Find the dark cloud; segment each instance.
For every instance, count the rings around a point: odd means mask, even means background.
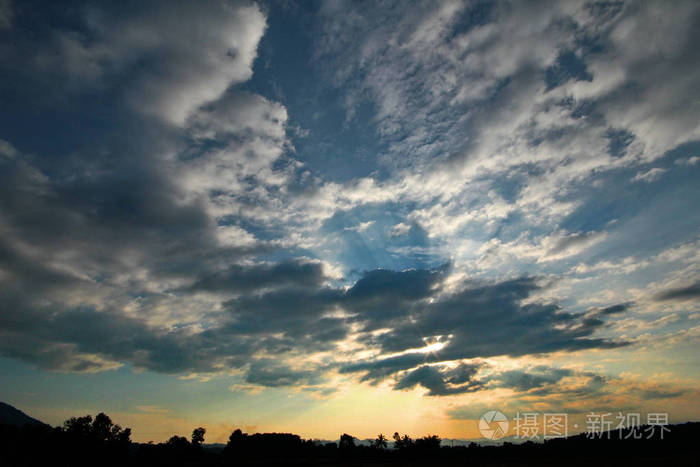
[[[237,293],[248,292],[264,288],[278,288],[288,286],[296,286],[303,287],[318,286],[325,279],[322,264],[295,260],[288,260],[277,263],[245,265],[235,264],[222,271],[218,271],[207,274],[199,278],[185,290],[194,291],[203,291]]]
[[[524,389],[528,396],[548,396],[552,395],[566,398],[570,400],[595,396],[604,396],[607,392],[604,388],[608,381],[608,377],[590,372],[573,372],[569,375],[563,374],[556,375],[548,374],[548,370],[540,371],[536,374],[535,381],[539,379],[552,380],[550,384],[543,384],[538,387]],[[567,388],[563,388],[557,385],[558,380],[566,376],[575,376],[584,379],[584,384]]]
[[[357,320],[363,322],[370,329],[376,328],[396,319],[403,319],[411,314],[411,310],[420,305],[422,300],[432,296],[444,278],[445,271],[448,266],[432,270],[419,269],[402,271],[395,271],[379,269],[365,273],[346,293],[343,302],[344,307],[357,313]]]
[[[376,383],[400,371],[433,361],[433,354],[417,353],[408,353],[402,355],[380,359],[359,362],[346,365],[340,368],[340,373],[347,373],[364,372],[361,381],[368,381]]]
[[[490,284],[467,284],[463,290],[440,298],[431,303],[413,304],[396,320],[392,321],[393,327],[390,331],[366,338],[367,345],[373,345],[388,353],[424,347],[428,338],[436,339],[446,344],[439,350],[428,353],[412,353],[346,365],[340,371],[346,373],[363,373],[362,380],[376,382],[404,370],[428,363],[503,355],[518,356],[559,351],[574,351],[592,348],[611,348],[627,345],[625,341],[614,341],[591,336],[606,325],[604,319],[583,314],[575,314],[564,311],[557,304],[521,303],[540,287],[535,278],[521,278]],[[504,375],[509,386],[543,385],[566,375],[561,372],[551,374],[521,375],[516,374]],[[419,383],[418,378],[432,381],[430,388],[435,394],[441,391],[434,383],[442,374],[437,367],[430,366],[401,383],[400,387],[412,387]],[[365,319],[366,329],[379,329],[383,323],[376,321],[371,313],[367,315],[360,314],[356,319]],[[614,312],[601,312],[601,317]],[[390,307],[392,302],[387,302],[383,306]],[[626,305],[617,305],[626,309]]]
[[[40,261],[47,270],[53,259],[71,263],[72,269],[109,283],[113,278],[130,270],[137,264],[158,276],[189,275],[219,261],[240,258],[246,251],[240,248],[217,248],[215,225],[205,211],[203,198],[183,199],[184,193],[168,176],[149,155],[150,151],[158,152],[161,148],[140,140],[143,146],[139,148],[130,146],[112,148],[106,156],[93,158],[87,153],[74,156],[79,160],[66,161],[61,173],[54,173],[51,167],[41,168],[30,164],[27,157],[0,160],[0,207],[12,229],[0,231],[0,241],[19,254],[27,249],[18,248],[20,244],[31,244],[34,252],[34,261]],[[22,276],[20,267],[9,268],[14,277]],[[120,164],[112,167],[108,158],[120,159]],[[33,273],[29,282],[36,286],[38,277]],[[256,244],[246,249],[255,252]],[[25,261],[33,261],[24,254]]]
[[[166,373],[215,371],[243,366],[259,351],[273,355],[292,355],[332,349],[348,335],[350,322],[360,323],[369,331],[390,325],[390,331],[377,336],[365,335],[365,342],[384,351],[404,351],[437,342],[446,343],[442,349],[429,353],[413,353],[347,365],[340,368],[343,373],[363,373],[363,379],[375,382],[411,369],[397,381],[397,390],[420,385],[429,389],[432,395],[445,395],[476,390],[480,387],[471,379],[479,365],[461,364],[453,370],[445,366],[424,364],[484,356],[515,355],[619,346],[625,343],[589,337],[605,322],[565,312],[556,305],[520,303],[539,287],[533,278],[525,278],[489,284],[468,284],[463,291],[441,296],[440,286],[441,270],[377,271],[367,273],[349,290],[297,283],[260,294],[245,294],[223,303],[223,313],[215,314],[216,320],[203,330],[188,325],[176,328],[155,325],[117,310],[72,309],[43,305],[30,299],[22,288],[0,296],[3,306],[0,322],[4,337],[3,354],[31,361],[41,366],[76,370],[100,365],[93,356],[112,362],[130,362],[136,366]],[[504,375],[502,383],[515,387],[543,385],[562,375],[554,373],[516,380],[516,375]],[[254,270],[253,277],[265,284],[266,279],[300,266],[296,263],[283,263],[277,266],[267,265]],[[260,365],[249,367],[264,375],[273,373]],[[330,313],[342,309],[353,311],[350,317]],[[49,350],[67,347],[71,350],[62,354]],[[318,271],[314,265],[310,275],[318,279]],[[249,382],[265,381],[262,375]]]
[[[468,284],[462,291],[452,294],[432,303],[427,303],[415,311],[410,320],[405,320],[389,332],[378,336],[374,341],[385,351],[399,351],[409,348],[423,346],[419,336],[452,336],[447,345],[437,353],[445,359],[471,358],[498,355],[518,356],[528,354],[545,353],[559,350],[572,351],[590,348],[605,348],[616,347],[625,344],[592,337],[593,333],[603,325],[603,321],[585,322],[582,315],[565,312],[557,304],[534,303],[522,304],[523,300],[541,288],[535,278],[521,278],[490,284]]]
[[[246,382],[262,386],[273,387],[292,386],[302,384],[315,384],[319,382],[319,377],[318,373],[312,370],[295,370],[270,359],[257,359],[251,363],[246,378]]]
[[[486,363],[478,362],[476,363],[460,363],[455,367],[437,364],[433,365],[422,365],[417,368],[400,373],[396,378],[395,389],[404,390],[420,386],[428,390],[425,396],[444,396],[500,388],[512,389],[517,394],[532,396],[567,396],[570,400],[581,397],[589,397],[594,394],[603,394],[602,389],[607,381],[605,377],[594,373],[577,371],[569,369],[544,366],[513,370],[496,371]],[[562,387],[558,384],[566,377],[583,378],[584,384],[568,388]]]
[[[649,389],[641,391],[641,397],[646,400],[657,399],[663,399],[680,397],[682,395],[687,391],[679,390],[657,389]]]
[[[173,329],[151,326],[142,320],[130,317],[115,311],[99,311],[84,309],[71,310],[52,305],[26,304],[23,297],[14,297],[2,295],[3,310],[11,311],[0,314],[0,333],[3,337],[0,351],[5,355],[29,361],[43,368],[74,371],[100,369],[118,363],[130,362],[137,367],[167,373],[206,372],[239,367],[246,363],[248,356],[258,348],[259,343],[245,336],[223,335],[219,332],[209,331],[194,333],[188,328]]]
[[[72,371],[92,371],[111,366],[117,362],[130,362],[138,367],[170,373],[189,371],[213,371],[242,365],[256,348],[247,336],[218,334],[209,330],[198,334],[187,328],[171,329],[147,323],[151,313],[148,307],[143,307],[144,317],[127,316],[122,310],[127,303],[137,297],[144,302],[156,305],[168,297],[157,290],[162,282],[173,280],[192,280],[203,289],[221,286],[228,280],[232,291],[249,290],[259,287],[287,285],[307,281],[317,285],[321,274],[319,266],[290,262],[273,265],[251,266],[247,278],[238,266],[230,266],[225,273],[209,272],[252,253],[264,250],[254,245],[247,249],[217,246],[215,226],[206,212],[202,200],[183,201],[181,190],[152,165],[148,157],[132,157],[127,151],[119,166],[102,168],[94,173],[92,166],[76,167],[74,173],[67,179],[60,174],[48,175],[27,162],[27,157],[0,158],[0,208],[11,229],[0,229],[0,271],[3,283],[0,298],[0,332],[3,337],[0,351],[5,355],[26,360],[45,368]]]
[[[479,369],[481,365],[477,364],[461,364],[455,368],[451,368],[442,366],[433,366],[425,365],[413,370],[407,372],[400,377],[393,388],[399,390],[411,389],[419,385],[429,390],[426,394],[428,396],[441,396],[458,394],[477,391],[482,388],[482,383],[478,381],[472,381],[472,378]]]
[[[548,385],[556,384],[563,378],[574,374],[573,370],[556,368],[538,367],[534,371],[512,370],[502,372],[495,377],[490,379],[496,382],[497,386],[509,388],[522,392]]]
[[[224,332],[251,336],[280,335],[285,337],[270,339],[270,343],[274,342],[284,346],[279,349],[284,351],[297,350],[326,350],[333,347],[335,343],[345,338],[348,332],[348,328],[344,319],[325,316],[339,301],[343,293],[336,289],[327,288],[314,290],[302,288],[289,288],[258,295],[244,296],[225,302],[224,306],[231,320],[227,325],[223,327]]]
[[[631,302],[626,302],[599,309],[598,313],[602,315],[608,315],[621,313],[627,311],[635,304]]]
[[[419,300],[430,295],[432,287],[439,283],[442,278],[442,270],[418,270],[396,271],[377,269],[366,273],[353,286],[347,293],[347,298],[350,303],[366,304],[382,300],[405,302],[411,300]]]
[[[700,297],[700,281],[685,287],[670,289],[657,295],[655,299],[659,301],[680,300],[687,300],[694,299]]]

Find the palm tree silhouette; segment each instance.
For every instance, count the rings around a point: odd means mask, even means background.
[[[380,449],[386,449],[387,447],[387,439],[381,432],[374,441],[373,444],[374,447]]]

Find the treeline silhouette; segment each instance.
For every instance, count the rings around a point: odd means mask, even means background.
[[[238,429],[233,432],[225,446],[204,444],[206,431],[203,427],[195,428],[190,437],[174,436],[162,443],[135,443],[130,440],[131,430],[114,424],[105,413],[94,416],[73,417],[65,421],[63,426],[54,428],[44,425],[28,425],[22,426],[0,425],[0,466],[182,466],[349,465],[543,465],[656,465],[672,462],[674,466],[700,464],[698,445],[700,423],[672,424],[662,438],[660,430],[652,438],[628,436],[630,432],[611,432],[610,437],[590,439],[584,434],[537,443],[529,441],[521,444],[504,443],[500,446],[481,446],[475,443],[465,446],[442,446],[440,437],[433,435],[415,439],[395,432],[391,443],[383,433],[368,444],[360,444],[350,434],[342,434],[337,442],[318,442],[288,433],[245,433]]]

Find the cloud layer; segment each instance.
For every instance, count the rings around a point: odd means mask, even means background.
[[[343,378],[405,391],[420,388],[429,396],[451,396],[504,388],[543,397],[576,377],[588,392],[609,379],[597,373],[563,367],[494,368],[487,360],[605,351],[673,339],[692,341],[698,320],[697,179],[700,132],[698,32],[698,2],[520,3],[419,2],[408,8],[392,3],[325,2],[309,14],[312,34],[291,74],[274,71],[296,45],[275,42],[269,15],[281,14],[250,2],[211,2],[196,4],[164,2],[122,5],[72,3],[66,7],[0,2],[0,101],[7,103],[0,129],[0,353],[52,371],[97,372],[125,365],[168,374],[227,375],[248,386],[318,388]],[[360,175],[337,176],[323,160],[343,157]],[[374,145],[356,153],[354,134],[371,135]],[[298,86],[298,75],[308,76],[313,89]],[[341,136],[329,143],[322,132]],[[307,14],[291,7],[284,15]]]

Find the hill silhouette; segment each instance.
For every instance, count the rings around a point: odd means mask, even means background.
[[[20,410],[10,405],[0,401],[0,425],[24,426],[27,425],[43,425],[48,426],[47,424],[29,416]]]
[[[7,420],[34,421],[30,423],[0,424],[0,465],[5,466],[167,466],[266,466],[271,465],[308,466],[448,466],[563,465],[578,466],[623,465],[646,466],[666,464],[677,466],[697,466],[700,459],[697,440],[700,435],[700,422],[670,425],[663,431],[647,426],[637,427],[644,436],[636,436],[634,430],[610,431],[594,438],[583,434],[536,443],[531,441],[520,444],[505,442],[500,446],[483,446],[473,443],[466,446],[443,446],[440,437],[433,435],[415,439],[397,432],[390,437],[381,434],[367,444],[344,432],[336,442],[322,442],[306,439],[292,433],[245,433],[237,429],[231,434],[227,443],[213,448],[205,444],[206,428],[194,428],[190,437],[174,436],[162,443],[135,443],[130,440],[131,429],[118,426],[104,413],[69,418],[61,427],[50,427],[3,403],[3,408],[7,413],[22,414],[24,418],[12,418]]]

